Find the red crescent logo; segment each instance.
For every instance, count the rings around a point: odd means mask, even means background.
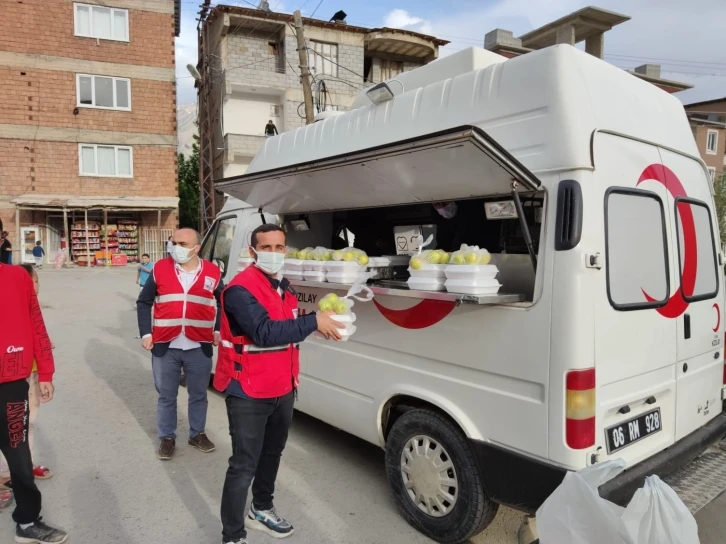
[[[717,319],[717,323],[715,327],[713,329],[714,332],[718,332],[718,331],[720,327],[720,319],[721,321],[720,309],[717,303],[713,303],[713,307],[716,311]]]
[[[665,306],[657,309],[658,313],[668,318],[675,318],[683,314],[689,305],[684,296],[689,297],[694,293],[697,271],[697,246],[695,225],[691,206],[687,203],[678,203],[678,211],[681,221],[683,240],[683,270],[681,276],[681,287],[670,298]],[[664,165],[658,164],[652,164],[645,169],[638,180],[637,185],[646,180],[654,180],[663,184],[673,198],[686,197],[686,192],[681,182],[674,172]],[[655,300],[643,290],[643,294],[650,303]]]
[[[373,302],[382,315],[391,323],[400,327],[408,329],[421,329],[429,327],[439,322],[452,312],[456,306],[455,302],[432,300],[423,300],[417,304],[410,308],[402,310],[395,310],[384,307],[374,298]]]

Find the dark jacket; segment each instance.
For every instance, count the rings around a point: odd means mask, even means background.
[[[142,338],[146,335],[152,333],[152,311],[157,291],[157,286],[153,274],[150,274],[137,300],[137,317],[140,335]],[[214,296],[217,301],[217,312],[215,326],[214,328],[215,332],[220,330],[221,316],[221,294],[224,289],[224,283],[220,280],[219,284],[214,292]],[[153,346],[151,351],[154,356],[159,357],[163,357],[169,347],[169,343],[158,343]],[[210,343],[201,343],[201,348],[204,354],[211,358],[213,354],[213,345]]]
[[[224,310],[228,319],[232,335],[249,337],[256,345],[263,347],[270,347],[298,343],[304,340],[317,329],[317,319],[314,313],[287,320],[271,320],[266,309],[261,305],[251,293],[241,286],[231,286],[224,292]],[[286,279],[282,279],[283,296],[296,296]],[[278,287],[278,281],[269,277],[274,287]]]

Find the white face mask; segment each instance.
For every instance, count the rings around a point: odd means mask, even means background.
[[[451,219],[456,215],[458,208],[456,202],[450,202],[443,207],[437,209],[439,214],[446,219]]]
[[[256,255],[256,266],[264,272],[270,275],[276,275],[283,267],[285,259],[285,255],[286,254],[268,251],[255,251],[253,250]]]
[[[172,257],[175,262],[182,265],[187,263],[194,257],[193,248],[185,248],[179,245],[174,245],[171,254]]]

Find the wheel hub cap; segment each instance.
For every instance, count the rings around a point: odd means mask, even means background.
[[[433,517],[444,517],[452,511],[458,498],[459,485],[457,475],[452,461],[446,450],[435,440],[429,437],[421,435],[412,438],[405,444],[401,457],[401,471],[404,484],[409,496],[416,506],[425,513]]]

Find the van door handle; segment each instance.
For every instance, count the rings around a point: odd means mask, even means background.
[[[691,321],[690,316],[688,313],[684,314],[684,335],[685,339],[690,339],[691,337]]]

